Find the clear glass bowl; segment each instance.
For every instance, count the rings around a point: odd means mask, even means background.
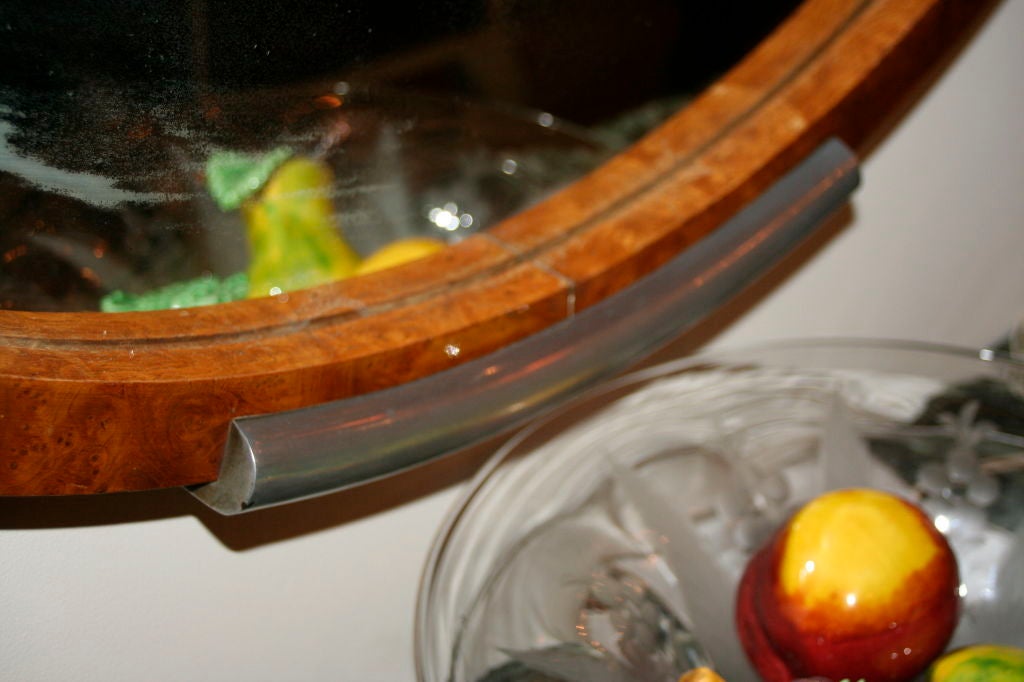
[[[515,437],[488,462],[440,531],[424,572],[416,617],[416,666],[420,681],[611,679],[676,680],[682,671],[713,659],[727,680],[754,679],[733,633],[732,607],[736,584],[748,557],[785,513],[829,488],[867,486],[891,490],[918,502],[947,536],[960,563],[963,614],[951,645],[979,641],[1024,645],[1024,576],[1007,567],[1024,559],[1021,538],[1024,528],[1024,366],[992,353],[910,343],[874,341],[806,341],[697,356],[642,371],[612,383]]]

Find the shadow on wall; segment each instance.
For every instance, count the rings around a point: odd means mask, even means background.
[[[0,498],[0,530],[26,530],[140,523],[193,515],[224,545],[231,550],[242,551],[339,526],[413,501],[444,489],[468,478],[500,444],[499,438],[486,443],[437,459],[421,466],[363,486],[287,505],[255,511],[237,516],[223,516],[205,506],[182,488],[126,493],[57,497]]]
[[[510,434],[504,434],[488,441],[366,485],[308,500],[231,517],[222,516],[208,508],[181,488],[131,493],[64,497],[0,498],[0,530],[26,530],[140,523],[192,515],[229,550],[242,551],[332,528],[400,506],[468,480]],[[805,243],[798,247],[767,275],[750,284],[744,292],[642,363],[647,366],[696,352],[764,298],[812,258],[853,221],[854,210],[846,204]]]

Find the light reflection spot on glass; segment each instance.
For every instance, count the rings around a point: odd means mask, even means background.
[[[333,109],[341,106],[343,102],[341,98],[333,94],[327,94],[316,98],[314,101],[314,106],[321,109]]]
[[[280,287],[275,286],[270,289],[269,294],[269,295],[274,296],[281,295],[282,291]]]
[[[547,112],[541,112],[537,118],[537,122],[540,126],[545,127],[549,127],[554,124],[554,119],[553,115]]]
[[[432,211],[433,215],[432,220],[438,227],[447,228],[454,216],[449,211],[443,210]]]
[[[509,158],[504,160],[501,165],[501,170],[504,174],[509,175],[513,175],[517,170],[518,166],[517,162],[513,159]]]
[[[5,253],[3,259],[5,263],[9,263],[26,254],[27,252],[27,245],[21,244],[10,250]]]
[[[446,204],[446,209],[432,208],[428,214],[429,219],[438,227],[450,231],[457,229],[460,225],[460,217],[456,215],[454,211],[448,210],[447,206],[455,206],[452,204]]]
[[[80,276],[84,279],[96,285],[100,284],[99,276],[91,268],[87,267],[80,268]]]

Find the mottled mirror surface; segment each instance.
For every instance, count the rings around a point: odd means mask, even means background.
[[[740,58],[794,8],[796,2],[702,3],[662,0],[608,3],[526,0],[484,0],[396,5],[361,1],[288,3],[243,2],[99,1],[86,3],[16,2],[0,5],[0,254],[0,308],[48,311],[126,310],[189,306],[273,294],[361,273],[431,252],[489,226],[587,172],[678,108]],[[366,263],[391,243],[391,254]]]

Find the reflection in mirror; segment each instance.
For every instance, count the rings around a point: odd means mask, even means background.
[[[6,65],[0,80],[0,308],[46,311],[141,310],[198,305],[271,295],[377,270],[434,252],[547,196],[636,139],[728,68],[793,9],[794,0],[747,5],[730,0],[709,6],[666,0],[605,4],[600,11],[580,0],[462,0],[402,10],[365,1],[309,2],[298,8],[281,3],[222,1],[122,3],[109,0],[57,8],[20,0],[0,6],[0,55]]]

